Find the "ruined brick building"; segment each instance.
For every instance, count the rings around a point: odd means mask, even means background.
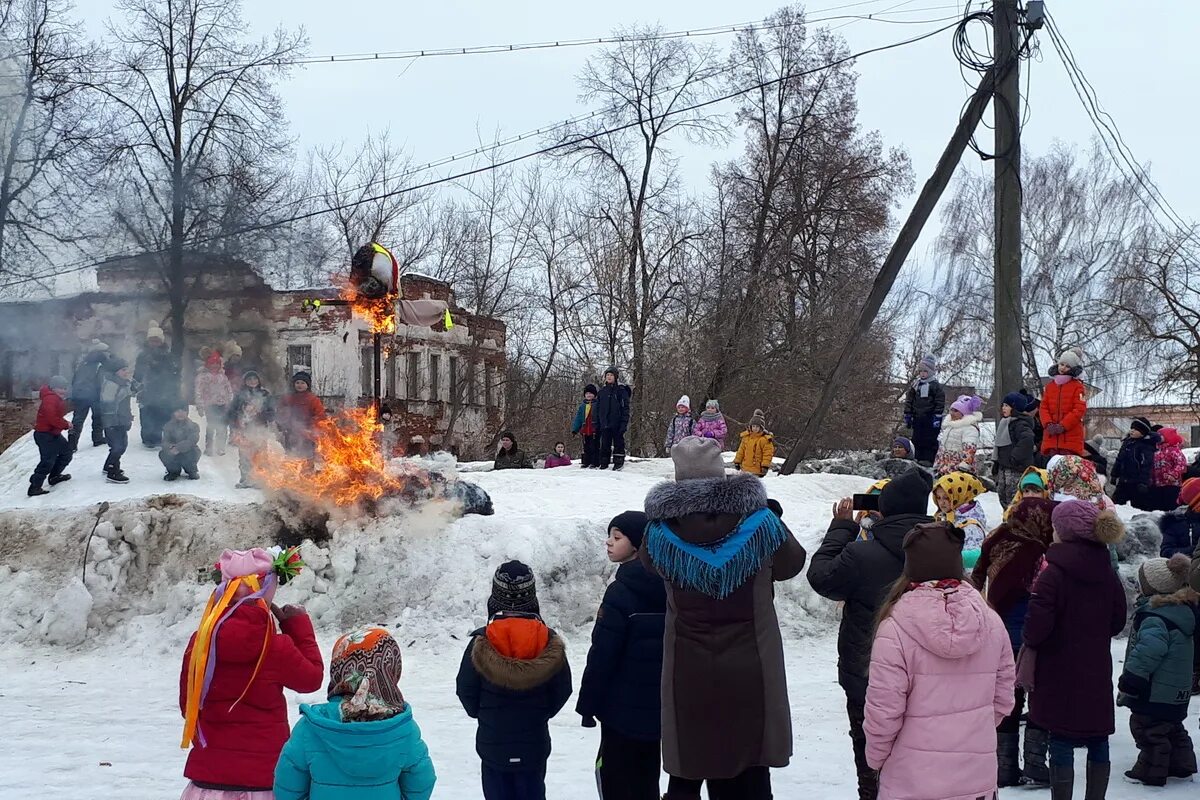
[[[269,286],[247,263],[189,254],[185,266],[199,277],[187,308],[184,383],[189,386],[200,348],[235,341],[242,348],[244,366],[258,370],[273,393],[287,391],[290,375],[303,368],[313,374],[313,389],[332,408],[367,404],[373,391],[372,333],[344,307],[324,306],[313,312],[304,301],[336,297],[333,289],[277,290]],[[427,276],[408,274],[400,279],[404,299],[439,299],[449,304],[454,325],[448,332],[440,323],[429,329],[400,325],[395,335],[384,336],[383,393],[394,414],[399,447],[408,452],[447,450],[469,459],[483,456],[502,421],[506,327],[500,320],[472,315],[456,307],[450,285]],[[70,297],[0,303],[0,447],[6,446],[14,433],[28,431],[28,407],[40,386],[53,374],[68,376],[93,338],[105,342],[113,352],[133,362],[152,322],[169,331],[167,300],[154,255],[109,261],[97,268],[97,290]]]

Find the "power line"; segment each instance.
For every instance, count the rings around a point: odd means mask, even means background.
[[[346,203],[267,222],[245,226],[233,231],[200,238],[188,244],[193,247],[225,239],[271,229],[294,222],[425,189],[470,177],[558,151],[597,138],[638,127],[642,121],[635,121],[583,135],[502,160],[411,186]],[[900,41],[867,49],[835,59],[820,66],[768,80],[684,107],[669,110],[660,115],[660,119],[689,113],[781,83],[831,69],[865,56],[904,47],[933,37],[957,26],[956,22],[925,33]],[[119,255],[55,270],[55,276],[77,273],[126,256]],[[0,291],[40,280],[31,277],[0,284]],[[164,247],[157,250],[141,250],[127,255],[153,255],[168,252]]]

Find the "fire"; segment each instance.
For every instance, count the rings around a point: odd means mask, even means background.
[[[334,416],[319,421],[315,430],[316,468],[307,460],[290,456],[277,446],[262,449],[252,457],[255,479],[266,489],[287,494],[307,504],[325,508],[358,509],[371,510],[384,497],[409,497],[416,490],[428,487],[428,477],[415,472],[408,474],[388,469],[378,444],[383,428],[370,408],[345,410]]]
[[[373,333],[392,334],[396,333],[396,320],[395,313],[396,295],[391,293],[379,298],[368,298],[359,294],[356,287],[347,280],[340,289],[340,297],[347,302],[354,316],[364,321],[370,326]]]

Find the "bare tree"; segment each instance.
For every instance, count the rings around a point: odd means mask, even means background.
[[[142,249],[160,254],[162,282],[169,300],[172,347],[177,355],[185,350],[185,311],[204,274],[185,265],[185,250],[204,248],[244,227],[241,223],[255,218],[254,205],[267,199],[278,182],[290,144],[284,136],[283,111],[273,83],[288,70],[286,64],[304,51],[304,32],[280,30],[258,41],[247,40],[239,0],[120,0],[117,7],[124,14],[124,25],[111,30],[115,51],[112,79],[92,84],[113,108],[118,121],[108,146],[109,160],[124,199],[115,214],[119,225]],[[230,206],[237,210],[231,231]]]

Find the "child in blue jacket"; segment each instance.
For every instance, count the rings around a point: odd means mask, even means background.
[[[578,408],[572,426],[572,433],[581,436],[583,443],[581,461],[581,468],[588,469],[594,469],[599,467],[599,430],[595,413],[596,409],[595,402],[597,394],[597,389],[594,384],[589,384],[584,388],[583,399]]]
[[[330,682],[327,703],[301,706],[301,718],[283,749],[275,770],[274,795],[277,800],[429,800],[437,777],[419,729],[398,686],[402,663],[399,646],[385,629],[366,626],[344,636],[335,643],[330,666]]]

